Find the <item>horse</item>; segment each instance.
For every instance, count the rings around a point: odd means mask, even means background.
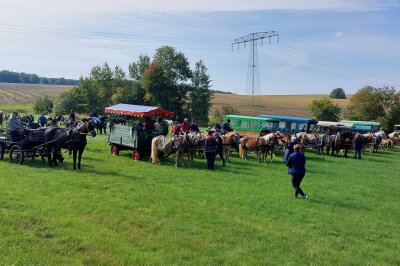
[[[97,123],[94,124],[97,131],[97,133],[102,134],[103,134],[103,131],[105,135],[106,134],[107,122],[107,117],[105,116],[101,116],[100,118],[99,116],[99,121],[101,122]]]
[[[394,146],[394,141],[392,139],[388,138],[389,139],[382,139],[380,145],[381,146],[386,147],[387,150],[393,150]]]
[[[62,129],[56,128],[57,130],[50,128],[45,131],[45,140],[48,146],[47,147],[49,166],[51,167],[53,161],[57,166],[55,159],[61,148],[68,149],[73,155],[73,169],[76,170],[76,168],[81,169],[81,161],[82,155],[86,146],[87,142],[86,136],[90,135],[95,138],[96,134],[95,127],[91,121],[87,122],[83,122],[78,124],[78,126],[71,129]],[[76,166],[77,156],[78,158],[78,165]],[[53,159],[50,158],[53,153]]]
[[[150,159],[153,164],[159,163],[168,156],[173,153],[175,153],[175,167],[179,167],[182,163],[186,142],[186,136],[175,136],[171,138],[168,138],[162,135],[153,138],[151,144],[151,154]]]
[[[229,156],[232,148],[234,148],[237,152],[239,151],[239,147],[240,135],[237,131],[231,131],[233,132],[229,132],[223,135],[221,135],[224,153],[224,158],[225,156],[226,161],[229,161]]]
[[[239,152],[240,157],[245,160],[247,160],[247,157],[248,151],[255,151],[257,156],[257,160],[260,162],[265,160],[265,156],[267,152],[268,151],[272,151],[271,154],[271,161],[274,148],[274,145],[277,141],[277,134],[275,133],[270,133],[261,137],[256,137],[246,136],[240,139]]]
[[[331,141],[332,155],[338,156],[340,150],[343,149],[344,151],[344,157],[347,158],[348,156],[347,157],[348,152],[352,145],[352,141],[354,137],[353,133],[349,131],[342,132],[338,131],[336,135],[332,135],[331,137]],[[336,152],[336,154],[333,153]]]
[[[316,153],[319,154],[319,155],[324,154],[324,147],[330,145],[331,136],[327,134],[321,134],[316,136],[315,137],[315,145]]]
[[[188,157],[188,166],[191,167],[193,166],[193,158],[195,153],[199,148],[198,143],[204,138],[201,134],[201,133],[198,134],[190,132],[188,132],[184,135],[186,139],[185,152],[187,153]]]

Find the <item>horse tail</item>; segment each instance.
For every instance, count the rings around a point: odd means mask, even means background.
[[[244,139],[241,139],[239,145],[239,155],[243,160],[244,158]]]
[[[151,157],[150,155],[153,164],[157,163],[159,160],[158,156],[158,152],[157,145],[158,137],[156,137],[152,139],[151,146]]]

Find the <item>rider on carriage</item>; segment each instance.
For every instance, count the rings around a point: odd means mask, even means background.
[[[12,142],[13,141],[18,141],[21,137],[25,135],[25,132],[22,126],[21,122],[18,117],[18,113],[13,111],[8,121],[7,122],[7,128],[9,129]]]

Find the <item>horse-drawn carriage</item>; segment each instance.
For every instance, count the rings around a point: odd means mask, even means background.
[[[121,150],[131,150],[133,160],[139,160],[144,155],[149,155],[151,151],[151,144],[153,137],[158,136],[159,132],[152,129],[146,129],[138,120],[134,121],[132,117],[137,119],[147,117],[174,117],[174,113],[157,107],[146,106],[125,104],[118,104],[105,108],[105,113],[113,114],[123,116],[126,118],[130,118],[130,120],[122,120],[127,122],[124,124],[117,123],[118,119],[112,119],[108,124],[108,141],[111,146],[111,153],[114,155],[118,155]]]
[[[21,128],[19,136],[11,136],[9,129],[1,128],[0,131],[0,160],[3,160],[5,154],[8,153],[10,163],[23,164],[25,158],[29,158],[33,159],[37,157],[43,157],[47,156],[46,142],[44,136],[45,129],[29,129]]]

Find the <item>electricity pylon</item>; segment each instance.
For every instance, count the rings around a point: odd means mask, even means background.
[[[252,95],[253,105],[255,107],[255,95],[260,96],[260,103],[261,103],[260,80],[259,72],[258,55],[257,49],[258,41],[263,45],[264,39],[268,38],[270,45],[271,43],[271,38],[277,37],[277,42],[279,42],[279,34],[274,31],[267,32],[261,32],[253,33],[246,35],[234,40],[232,44],[232,48],[237,45],[239,50],[241,43],[245,49],[246,43],[250,43],[249,61],[248,66],[248,71],[246,89],[246,93]]]

